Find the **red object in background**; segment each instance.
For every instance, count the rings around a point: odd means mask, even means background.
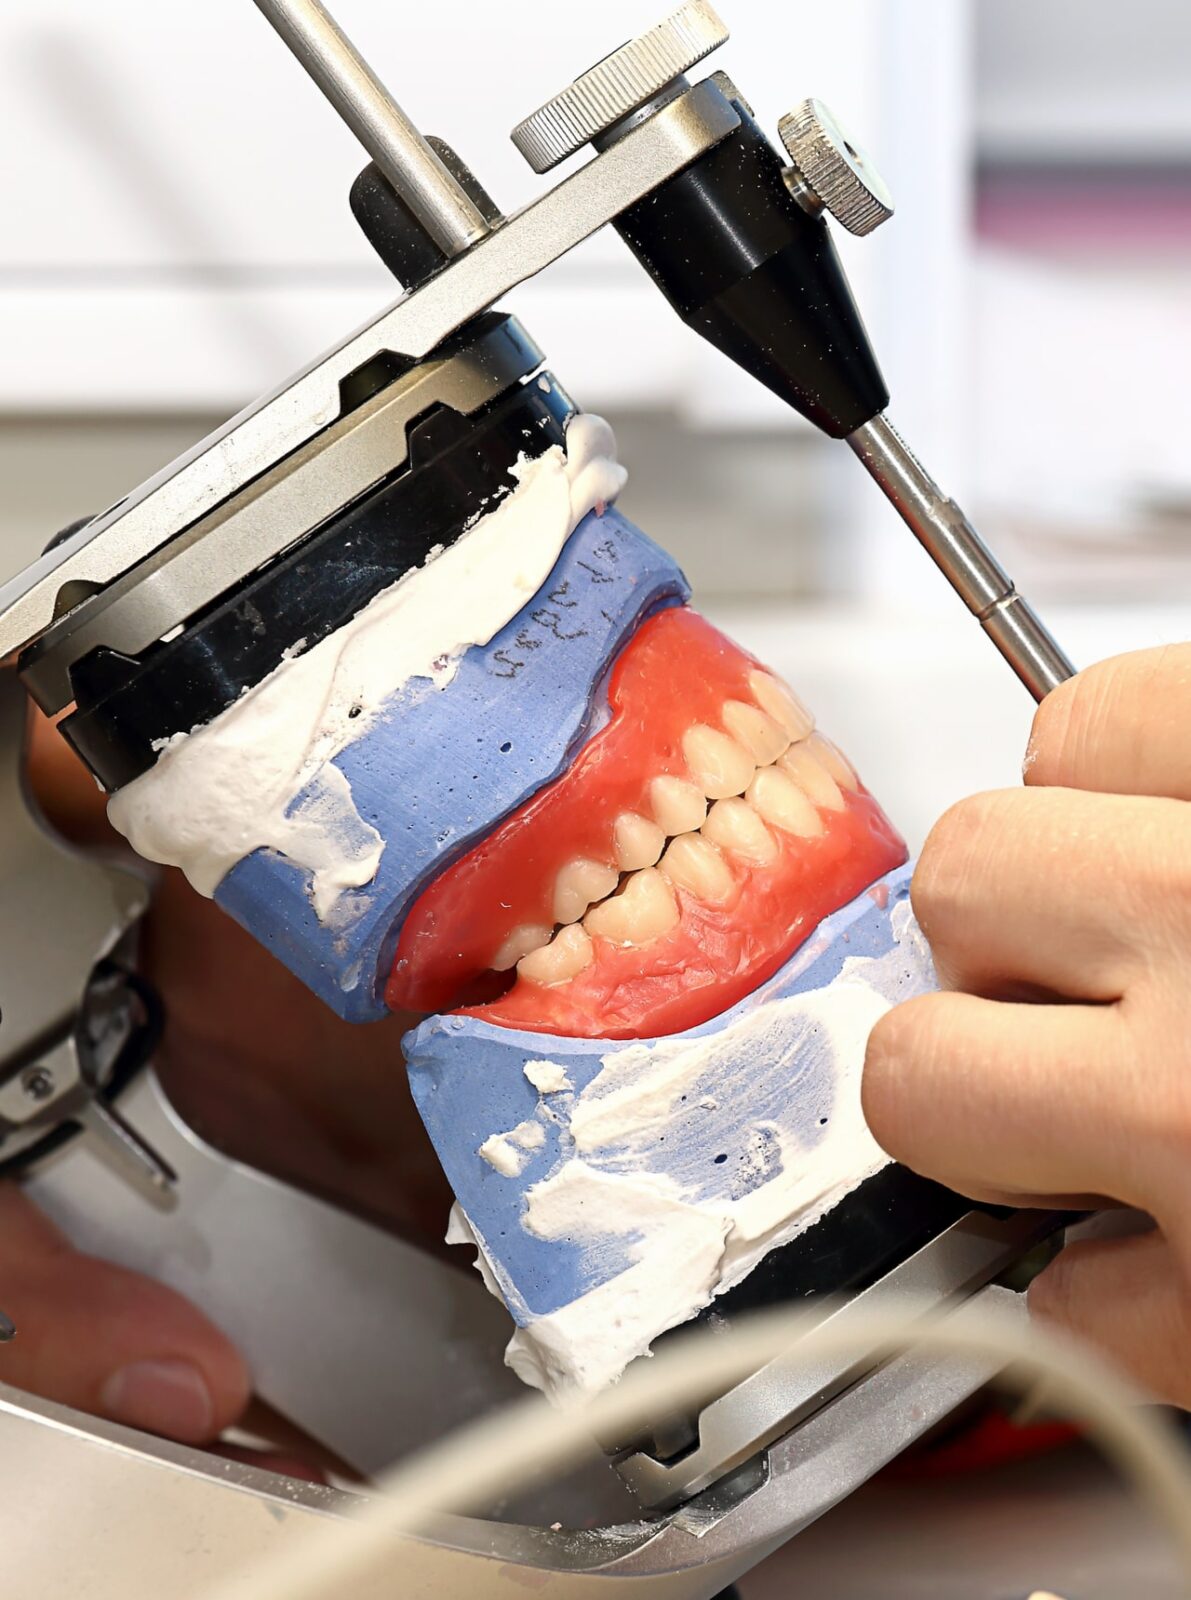
[[[659,775],[688,776],[681,738],[697,722],[719,728],[726,699],[753,700],[748,679],[760,664],[689,609],[668,609],[646,622],[618,658],[608,684],[610,719],[581,749],[570,769],[519,809],[421,894],[404,926],[385,999],[392,1009],[442,1011],[471,998],[508,933],[522,925],[554,926],[552,898],[558,871],[576,856],[611,861],[614,820],[627,809],[649,816],[648,785]],[[905,845],[870,795],[848,794],[844,811],[823,814],[825,833],[811,840],[778,833],[778,860],[765,868],[734,863],[736,886],[728,903],[714,906],[679,890],[680,922],[672,932],[638,949],[595,940],[595,960],[571,982],[550,989],[521,980],[496,1001],[469,1007],[466,1014],[501,1025],[579,1037],[638,1037],[682,1031],[720,1014],[770,978],[825,917],[906,859]]]
[[[897,1479],[933,1479],[983,1471],[1049,1454],[1078,1440],[1081,1436],[1080,1430],[1067,1422],[1054,1421],[1020,1424],[1013,1421],[993,1402],[987,1410],[958,1430],[909,1452],[888,1468],[885,1475]]]

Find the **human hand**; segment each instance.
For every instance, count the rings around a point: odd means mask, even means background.
[[[363,1030],[340,1022],[213,904],[196,895],[177,873],[164,874],[145,939],[145,971],[166,1002],[167,1031],[157,1063],[175,1106],[199,1133],[231,1154],[316,1189],[418,1239],[441,1241],[448,1202],[444,1181],[410,1103],[398,1043],[408,1017]],[[241,1417],[249,1398],[251,1381],[242,1357],[201,1311],[168,1288],[78,1252],[13,1183],[0,1184],[0,1306],[18,1325],[17,1339],[0,1349],[0,1381],[92,1413],[190,1443],[208,1443]],[[37,798],[54,826],[78,844],[122,845],[106,824],[103,798],[69,749],[40,717],[33,727],[29,772]]]
[[[1038,711],[1026,763],[1026,788],[977,796],[949,810],[927,840],[913,883],[913,908],[934,952],[943,992],[910,1001],[882,1018],[869,1041],[863,1104],[874,1134],[894,1158],[976,1199],[1028,1206],[1119,1204],[1147,1212],[1157,1227],[1141,1237],[1069,1244],[1031,1287],[1031,1311],[1100,1347],[1160,1397],[1191,1405],[1191,839],[1191,644],[1122,657],[1091,669],[1053,693]]]

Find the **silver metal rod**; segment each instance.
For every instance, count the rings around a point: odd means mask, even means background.
[[[483,216],[406,114],[401,109],[318,0],[255,0],[256,5],[363,145],[384,176],[440,248],[450,256],[456,256],[489,231]]]
[[[1077,671],[997,561],[959,507],[942,493],[883,414],[853,433],[847,442],[1034,698],[1039,701]]]

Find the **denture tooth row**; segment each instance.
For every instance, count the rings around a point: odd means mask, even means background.
[[[501,972],[516,965],[519,975],[546,987],[568,982],[593,960],[592,938],[601,938],[622,946],[644,945],[669,932],[680,921],[676,888],[710,904],[729,900],[737,884],[727,857],[754,868],[771,865],[780,854],[776,833],[812,840],[826,831],[823,813],[844,810],[844,790],[858,790],[856,774],[838,750],[814,730],[813,718],[783,683],[758,669],[748,679],[754,703],[732,698],[721,707],[722,728],[700,722],[687,729],[681,744],[689,776],[661,775],[649,783],[645,811],[623,811],[614,822],[609,861],[577,856],[560,870],[554,885],[552,911],[559,931],[535,923],[518,926],[506,939],[492,965]]]

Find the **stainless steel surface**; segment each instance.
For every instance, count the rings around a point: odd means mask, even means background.
[[[437,403],[469,416],[540,366],[543,354],[515,321],[491,330],[451,356],[420,365],[385,388],[117,580],[49,630],[22,666],[22,681],[46,712],[55,713],[74,699],[69,667],[100,644],[134,656],[184,623],[269,560],[344,509],[407,462],[407,426]]]
[[[461,253],[489,231],[483,215],[318,0],[254,0],[257,6],[358,139],[391,185],[439,247],[450,257]]]
[[[5,913],[0,921],[0,1056],[2,1077],[11,1069],[35,1066],[43,1053],[71,1035],[95,965],[114,951],[148,905],[149,891],[144,873],[97,859],[69,847],[38,821],[27,795],[22,768],[28,701],[12,667],[0,667],[0,895]]]
[[[27,1190],[81,1248],[153,1277],[195,1300],[245,1353],[259,1394],[362,1472],[373,1473],[491,1406],[523,1393],[502,1359],[511,1328],[505,1310],[470,1272],[447,1266],[396,1237],[225,1157],[199,1140],[174,1113],[153,1073],[145,1073],[120,1100],[119,1110],[178,1174],[174,1199],[150,1206],[113,1171],[104,1149],[79,1139],[44,1163],[27,1182]]]
[[[72,606],[109,583],[328,426],[340,415],[339,382],[385,349],[420,361],[448,336],[519,283],[539,272],[738,128],[740,119],[713,81],[697,85],[484,238],[468,252],[269,396],[261,399],[0,590],[0,658],[24,646]]]
[[[1030,693],[1039,701],[1077,671],[1014,585],[956,503],[945,497],[884,416],[879,416],[849,437],[848,443]]]
[[[840,1501],[996,1374],[997,1362],[899,1357],[769,1450],[765,1468],[731,1495],[711,1493],[662,1521],[580,1531],[532,1528],[459,1517],[441,1518],[419,1539],[395,1533],[382,1580],[353,1587],[353,1600],[388,1600],[397,1574],[401,1594],[413,1596],[482,1595],[488,1600],[522,1600],[527,1591],[557,1600],[596,1600],[611,1593],[665,1600],[708,1600]],[[354,1496],[276,1476],[124,1429],[0,1386],[0,1501],[5,1507],[5,1568],[25,1585],[20,1596],[86,1594],[89,1600],[128,1600],[129,1595],[168,1595],[173,1600],[198,1600],[215,1582],[284,1548],[316,1520],[343,1514],[358,1502]],[[70,1484],[70,1538],[46,1538],[46,1529],[61,1525],[62,1484]],[[1011,1305],[1017,1297],[988,1289],[976,1304]]]
[[[618,1470],[644,1506],[664,1511],[698,1494],[788,1432],[872,1368],[874,1358],[859,1349],[854,1356],[833,1358],[811,1368],[795,1354],[777,1359],[699,1412],[697,1445],[671,1464],[639,1452],[618,1462]],[[927,1313],[973,1293],[1058,1227],[1060,1220],[1040,1213],[1019,1212],[1002,1221],[972,1212],[860,1294],[824,1313],[824,1323],[843,1332],[859,1317],[885,1311],[893,1319]]]
[[[729,39],[729,32],[707,0],[690,0],[660,24],[611,53],[518,124],[511,133],[512,142],[536,173],[545,173],[622,120]]]
[[[851,139],[822,101],[810,98],[779,121],[779,134],[798,176],[818,207],[825,207],[840,224],[856,236],[868,235],[894,215],[894,200],[870,157]]]

